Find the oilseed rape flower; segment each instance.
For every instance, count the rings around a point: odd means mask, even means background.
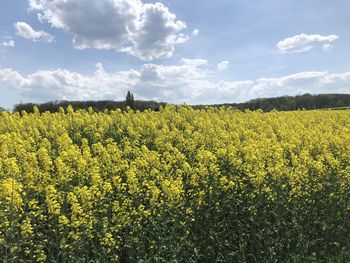
[[[283,112],[241,111],[230,108],[208,108],[195,110],[187,106],[162,106],[158,112],[150,111],[119,110],[100,112],[75,110],[71,106],[56,113],[41,112],[36,108],[32,114],[0,112],[0,262],[141,262],[350,262],[350,110],[327,110]]]

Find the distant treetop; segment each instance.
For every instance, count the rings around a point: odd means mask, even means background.
[[[136,108],[135,107],[135,103],[133,94],[129,91],[127,92],[126,101],[126,106],[130,107],[132,109]]]

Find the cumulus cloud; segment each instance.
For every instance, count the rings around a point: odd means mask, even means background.
[[[302,94],[307,93],[350,93],[350,72],[333,74],[328,72],[302,72],[277,78],[262,78],[255,80],[231,81],[220,81],[214,72],[210,71],[207,60],[193,59],[183,59],[176,65],[143,64],[139,69],[114,72],[106,72],[101,63],[97,63],[94,73],[86,75],[62,69],[37,71],[31,74],[25,75],[11,69],[0,69],[0,83],[4,88],[15,90],[27,101],[40,102],[51,100],[92,100],[108,99],[123,100],[128,89],[132,91],[136,98],[180,103],[184,102],[197,104],[206,103],[240,102],[259,97],[265,97]]]
[[[13,40],[7,40],[9,41],[5,41],[1,44],[5,47],[11,48],[15,47],[15,41]]]
[[[193,30],[192,35],[194,36],[198,36],[199,34],[199,30],[197,28]]]
[[[229,61],[223,61],[217,64],[217,70],[220,71],[225,71],[227,69],[229,65]]]
[[[320,93],[327,92],[326,90],[327,86],[324,82],[326,76],[332,76],[327,72],[302,72],[278,78],[261,78],[257,80],[255,84],[252,88],[251,93],[256,94],[257,97],[267,97],[288,95],[292,95],[300,93]],[[337,92],[339,87],[338,85],[329,88],[334,88],[334,91]]]
[[[54,41],[54,37],[49,33],[42,31],[35,31],[31,26],[24,22],[18,22],[14,24],[15,30],[16,28],[16,33],[17,35],[27,39],[29,39],[33,41],[40,41],[50,43]]]
[[[329,50],[332,46],[329,44],[331,43],[339,38],[337,35],[333,35],[323,36],[318,34],[310,35],[309,35],[302,33],[303,34],[296,35],[292,37],[290,37],[278,42],[276,46],[280,51],[284,53],[288,53],[305,52],[310,50],[317,46],[322,45],[324,50]]]
[[[29,9],[38,13],[38,17],[41,22],[48,22],[53,27],[61,29],[73,35],[73,47],[80,49],[92,48],[99,49],[113,49],[120,52],[124,52],[145,61],[150,61],[154,59],[170,58],[174,52],[175,45],[186,42],[189,37],[183,31],[186,27],[185,22],[176,19],[176,15],[170,12],[168,8],[159,2],[152,4],[148,3],[144,3],[140,0],[58,0],[29,0]]]

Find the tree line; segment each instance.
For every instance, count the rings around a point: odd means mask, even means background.
[[[70,104],[75,110],[82,109],[87,109],[91,107],[95,112],[99,112],[107,110],[111,110],[120,109],[124,110],[128,107],[135,110],[143,111],[147,109],[158,111],[161,105],[165,107],[166,103],[153,101],[149,101],[135,100],[133,95],[129,90],[125,101],[102,100],[98,101],[89,100],[87,101],[68,101],[64,100],[60,101],[53,101],[37,104],[39,103],[24,103],[16,104],[13,111],[16,112],[27,111],[25,112],[29,113],[33,112],[33,108],[37,107],[40,112],[58,112],[60,107],[66,109]]]
[[[209,106],[214,107],[233,107],[240,110],[256,110],[260,109],[266,112],[273,110],[284,111],[288,111],[302,109],[310,110],[317,109],[333,108],[350,107],[350,94],[321,94],[317,95],[307,94],[303,94],[305,95],[276,97],[270,98],[261,98],[255,99],[242,103],[231,103],[211,105],[195,105],[191,107],[199,109]],[[134,100],[133,93],[129,92],[128,93],[125,101],[101,100],[103,101],[53,101],[39,104],[33,103],[23,103],[15,105],[14,112],[26,111],[28,113],[33,112],[33,107],[36,106],[40,112],[50,111],[48,112],[58,112],[60,107],[66,108],[70,105],[75,109],[87,109],[90,107],[96,112],[107,110],[111,110],[120,109],[125,110],[127,106],[134,110],[143,111],[147,109],[158,111],[160,107],[167,104],[163,102],[150,101]]]
[[[247,102],[242,103],[222,104],[218,104],[214,106],[219,107],[225,106],[228,107],[233,107],[242,110],[256,110],[260,109],[266,112],[274,110],[283,111],[289,111],[301,109],[311,110],[318,109],[333,108],[350,107],[350,94],[320,94],[316,95],[308,94],[292,96],[286,96],[267,98],[260,98],[251,100]],[[201,108],[207,105],[198,105],[197,108]]]

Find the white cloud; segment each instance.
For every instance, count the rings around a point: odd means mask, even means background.
[[[194,36],[198,36],[199,34],[199,30],[197,28],[193,30],[192,35]]]
[[[294,95],[300,93],[321,93],[326,92],[327,85],[324,85],[323,81],[325,77],[332,75],[327,72],[301,72],[299,73],[293,74],[279,78],[261,78],[257,80],[255,84],[252,88],[251,93],[258,97],[267,97],[289,95]],[[337,92],[338,86],[334,85],[333,87],[335,92]]]
[[[120,52],[124,52],[136,57],[145,61],[150,61],[154,59],[170,58],[174,52],[175,45],[186,42],[189,37],[182,31],[187,27],[183,21],[177,20],[176,15],[170,12],[162,3],[146,4],[139,0],[57,0],[53,1],[49,0],[29,0],[29,6],[30,10],[37,12],[40,21],[50,23],[53,27],[61,29],[73,35],[73,47],[80,49],[92,48],[99,49],[114,49]]]
[[[32,74],[24,75],[12,69],[0,69],[0,84],[5,88],[17,91],[25,101],[41,102],[50,100],[63,99],[71,100],[108,99],[123,100],[127,91],[130,90],[134,93],[136,98],[180,103],[184,102],[198,104],[232,102],[240,102],[259,97],[266,97],[301,94],[306,93],[350,93],[350,72],[333,74],[328,72],[302,72],[277,78],[262,78],[255,80],[231,81],[219,81],[216,73],[209,70],[208,61],[196,59],[183,59],[176,65],[168,65],[145,64],[137,70],[128,70],[111,73],[105,71],[101,63],[96,63],[96,69],[93,74],[85,75],[63,69],[38,71]]]
[[[24,22],[18,22],[14,24],[15,30],[16,28],[16,33],[17,35],[27,39],[29,39],[33,41],[41,41],[45,42],[50,43],[54,41],[54,37],[50,34],[46,32],[42,31],[35,31],[31,26]]]
[[[7,40],[9,41],[5,41],[1,44],[5,47],[9,47],[7,48],[15,47],[15,43],[14,40]]]
[[[328,52],[332,50],[333,49],[333,45],[329,44],[324,44],[322,47],[325,52]]]
[[[13,89],[21,91],[22,88],[25,84],[25,78],[23,78],[21,74],[14,70],[10,69],[0,69],[0,83],[1,83],[5,86],[11,89]]]
[[[324,36],[317,34],[313,35],[309,35],[302,33],[302,34],[287,38],[279,42],[276,46],[281,52],[286,53],[305,52],[310,50],[319,45],[322,45],[324,50],[329,48],[332,46],[329,44],[339,38],[338,37],[337,35],[332,35]]]
[[[194,59],[182,58],[180,61],[180,65],[184,65],[195,66],[193,67],[208,65],[208,61],[204,59]]]
[[[220,71],[225,71],[227,69],[229,65],[229,61],[223,61],[217,64],[217,70]]]

